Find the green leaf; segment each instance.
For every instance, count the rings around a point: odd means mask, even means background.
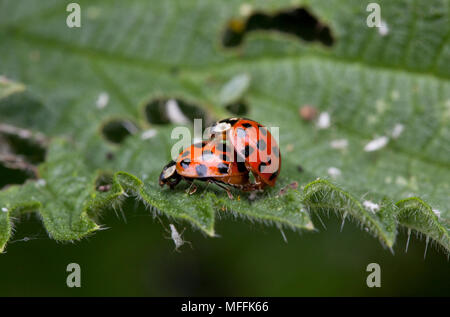
[[[314,229],[310,217],[319,212],[336,212],[344,217],[351,216],[389,248],[393,248],[399,226],[420,232],[449,251],[450,110],[450,73],[449,4],[447,0],[379,1],[388,34],[366,26],[368,1],[251,1],[247,3],[254,12],[264,12],[269,15],[303,6],[324,25],[330,28],[334,44],[330,47],[280,32],[265,30],[247,32],[240,47],[226,49],[219,44],[230,19],[244,19],[241,1],[130,1],[79,1],[82,12],[82,28],[65,28],[65,3],[47,0],[20,6],[18,1],[3,1],[0,13],[0,73],[11,81],[23,83],[27,90],[0,90],[0,121],[59,137],[70,138],[74,144],[52,144],[41,176],[52,191],[41,189],[33,182],[3,190],[0,201],[9,211],[0,215],[0,240],[5,243],[11,234],[10,214],[39,209],[50,236],[62,240],[78,239],[98,227],[85,215],[95,216],[102,210],[119,204],[125,195],[134,195],[146,204],[171,217],[187,220],[209,235],[214,235],[214,216],[229,213],[297,229]],[[223,102],[244,97],[250,111],[245,115],[269,127],[280,127],[279,139],[283,160],[281,174],[275,188],[269,189],[254,200],[234,190],[235,200],[229,200],[224,192],[212,186],[203,186],[193,195],[186,194],[187,183],[172,191],[158,187],[157,179],[162,167],[170,158],[170,148],[177,141],[170,138],[172,125],[149,125],[145,115],[145,104],[162,96],[179,99],[198,106],[210,120],[233,116],[223,106]],[[126,120],[138,127],[119,145],[109,143],[101,134],[102,127],[112,119]],[[297,113],[302,105],[309,105],[330,116],[330,126],[317,127],[315,121],[303,121]],[[99,170],[113,172],[112,189],[105,194],[95,190],[95,176]],[[246,74],[251,83],[231,85],[239,74]],[[156,136],[149,138],[142,136],[149,129],[155,129]],[[296,181],[300,184],[299,190],[287,186]]]

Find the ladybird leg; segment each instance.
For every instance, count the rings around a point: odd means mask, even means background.
[[[186,179],[187,182],[191,184],[190,185],[189,187],[186,191],[186,193],[190,195],[194,194],[197,190],[197,186],[194,184],[194,180],[188,180]]]
[[[234,198],[230,190],[225,186],[219,182],[215,180],[209,180],[213,183],[219,187],[225,190],[226,191],[228,196],[230,200],[233,200]]]
[[[172,178],[172,180],[168,180],[167,184],[168,184],[171,190],[173,190],[176,185],[181,181],[181,176],[180,178],[178,174],[177,173],[177,177]]]

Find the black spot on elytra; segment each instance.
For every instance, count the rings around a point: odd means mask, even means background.
[[[272,149],[272,151],[276,157],[279,157],[279,150],[278,146],[273,146]]]
[[[237,162],[237,167],[239,172],[246,172],[247,170],[247,169],[244,162]]]
[[[261,139],[261,141],[260,139],[257,143],[257,148],[262,151],[264,151],[266,148],[266,143],[265,141]]]
[[[194,144],[194,147],[198,148],[202,148],[208,143],[205,141],[201,141],[203,142],[198,142]]]
[[[228,157],[227,153],[223,153],[222,155],[222,159],[223,161],[227,161],[227,162],[231,161],[229,155]]]
[[[275,14],[268,14],[258,11],[249,16],[245,21],[238,18],[234,18],[230,20],[224,33],[222,39],[222,44],[226,47],[235,47],[240,45],[248,32],[260,30],[275,30],[284,33],[291,34],[305,41],[317,41],[326,46],[330,46],[334,44],[334,40],[329,27],[320,21],[307,10],[303,8],[291,9],[279,12]]]
[[[219,163],[218,168],[219,172],[223,174],[226,174],[228,171],[229,165],[224,163]]]
[[[225,143],[221,143],[215,147],[219,150],[223,152],[230,152],[230,150],[229,146]]]
[[[181,161],[180,164],[183,169],[184,169],[188,168],[191,162],[191,160],[189,159],[185,159]]]
[[[271,165],[271,159],[269,159],[267,163],[265,162],[261,162],[259,166],[258,165],[258,169],[260,173],[264,173],[264,170],[266,166]]]
[[[222,120],[217,123],[228,123],[233,126],[239,119],[240,118],[229,118]]]
[[[246,157],[247,158],[252,154],[254,150],[253,147],[252,147],[248,145],[247,144],[242,152],[242,155]]]
[[[275,179],[278,175],[278,171],[274,172],[269,178],[269,181],[271,181]]]
[[[259,127],[259,132],[264,136],[268,135],[267,134],[267,129],[263,127]]]
[[[198,176],[201,177],[205,177],[207,172],[207,167],[205,165],[201,164],[200,164],[196,166],[196,171]]]
[[[189,155],[190,153],[190,151],[185,151],[182,155],[182,157],[185,157]]]
[[[252,127],[252,124],[248,123],[243,123],[242,126],[246,128]]]
[[[236,133],[239,138],[244,138],[246,135],[246,133],[244,129],[240,128],[238,128],[237,130],[236,128]]]

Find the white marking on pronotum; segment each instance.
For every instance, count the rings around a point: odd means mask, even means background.
[[[166,107],[167,115],[169,119],[172,123],[182,124],[186,124],[189,122],[188,118],[184,115],[175,99],[169,99],[166,104]]]
[[[337,149],[342,150],[347,148],[348,146],[348,140],[346,139],[336,139],[338,140],[333,140],[330,142],[330,146],[334,149]]]
[[[152,138],[157,135],[157,130],[155,129],[149,129],[145,131],[141,134],[141,139],[146,140]]]
[[[171,233],[171,239],[174,241],[175,245],[175,250],[177,250],[178,252],[179,247],[180,247],[186,243],[190,243],[191,242],[183,240],[182,235],[184,231],[184,229],[180,234],[177,230],[175,226],[176,225],[170,224],[169,225]]]
[[[404,129],[404,125],[399,123],[397,123],[394,127],[391,133],[392,138],[397,139],[402,133]]]
[[[369,152],[380,150],[382,148],[386,146],[389,140],[389,138],[385,136],[382,136],[371,141],[365,145],[364,150],[364,151]]]
[[[377,204],[367,200],[366,200],[363,202],[363,206],[368,210],[372,212],[375,212],[379,210],[380,208],[381,207]]]
[[[318,120],[317,121],[317,125],[316,123],[317,128],[322,129],[326,129],[330,127],[330,116],[328,112],[322,112],[319,116]]]
[[[407,253],[409,245],[411,233],[411,229],[409,227],[408,230],[407,235],[408,235],[405,251],[405,253]]]
[[[378,26],[378,31],[381,36],[386,36],[389,32],[389,28],[386,22],[382,20],[379,27]]]
[[[8,208],[4,207],[1,209],[3,213],[4,211],[5,213],[8,212]]]
[[[98,97],[96,103],[97,108],[102,109],[106,107],[109,101],[109,94],[105,92],[101,92]]]
[[[328,168],[328,173],[331,177],[335,178],[341,175],[341,170],[335,167],[332,167]]]

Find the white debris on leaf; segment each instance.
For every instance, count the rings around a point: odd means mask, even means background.
[[[141,139],[146,140],[152,138],[157,135],[157,130],[155,129],[149,129],[145,131],[141,134]]]
[[[394,99],[394,101],[399,99],[400,95],[400,94],[397,90],[393,90],[391,93],[391,97],[393,101]]]
[[[333,140],[330,142],[330,146],[334,149],[337,149],[342,150],[347,148],[348,146],[348,140],[346,139],[336,139],[338,140]]]
[[[371,141],[365,145],[364,150],[364,151],[369,152],[376,151],[381,149],[387,145],[389,141],[389,138],[385,136],[382,136]]]
[[[6,212],[5,213],[9,211],[8,208],[4,207],[2,208],[2,212]]]
[[[316,123],[317,128],[322,129],[326,129],[330,127],[330,116],[328,112],[322,112],[319,116],[318,120],[317,121],[317,125]]]
[[[404,130],[404,125],[399,123],[397,123],[394,127],[391,134],[392,138],[396,139],[401,135]]]
[[[45,179],[39,179],[36,181],[36,185],[40,187],[47,185],[46,184],[46,183]]]
[[[166,104],[166,110],[168,118],[172,123],[181,124],[186,124],[189,122],[188,118],[184,115],[179,106],[177,101],[174,99],[169,99]]]
[[[367,200],[366,199],[363,203],[364,208],[365,208],[370,211],[373,212],[375,212],[379,210],[380,208],[381,207],[377,204]]]
[[[130,134],[136,134],[138,131],[137,127],[131,122],[129,121],[124,121],[122,124],[129,133],[130,131]]]
[[[386,22],[387,21],[381,21],[379,28],[378,26],[378,31],[381,36],[387,36],[385,35],[389,34],[389,28]]]
[[[401,176],[397,176],[395,182],[398,185],[403,186],[405,186],[409,183],[408,182],[405,178]]]
[[[437,217],[440,218],[441,214],[441,213],[438,209],[434,209],[432,210]]]
[[[109,94],[105,92],[101,92],[103,93],[100,93],[97,99],[96,104],[96,105],[98,109],[102,109],[106,107],[109,101]]]
[[[250,15],[252,13],[253,9],[251,4],[247,3],[244,3],[240,6],[239,11],[239,12],[241,16],[246,17]]]
[[[225,83],[220,92],[219,97],[220,104],[227,105],[237,101],[242,98],[248,89],[250,85],[251,79],[250,75],[244,73],[233,76],[229,81]]]
[[[328,168],[328,173],[331,177],[335,178],[341,175],[341,170],[335,167],[332,167]]]
[[[175,225],[171,224],[169,224],[170,230],[171,238],[175,244],[175,251],[176,249],[178,252],[179,247],[180,247],[186,243],[190,243],[191,242],[183,240],[182,235],[183,232],[179,233],[176,228]]]

